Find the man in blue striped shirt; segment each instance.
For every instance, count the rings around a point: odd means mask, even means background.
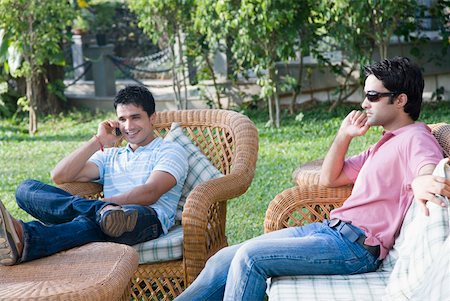
[[[33,180],[26,180],[19,185],[16,192],[16,199],[19,206],[38,220],[25,223],[12,218],[0,201],[0,265],[11,265],[32,260],[95,241],[110,241],[131,245],[156,238],[167,231],[174,223],[177,205],[187,173],[187,155],[184,149],[176,143],[165,141],[153,134],[153,125],[155,118],[155,103],[152,95],[144,86],[129,86],[119,91],[114,100],[117,120],[107,120],[99,124],[97,132],[92,138],[58,163],[52,172],[52,179],[57,184],[79,181],[84,182],[96,181],[104,185],[104,200],[90,200],[72,195],[56,187]],[[124,147],[104,147],[116,144],[122,137],[129,143]]]

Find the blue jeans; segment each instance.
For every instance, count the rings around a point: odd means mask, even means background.
[[[302,227],[292,227],[261,235],[241,244],[224,248],[208,260],[205,267],[193,283],[175,300],[180,301],[209,300],[228,300],[232,301],[245,300],[264,300],[266,285],[266,280],[271,277],[278,276],[313,275],[326,274],[353,274],[369,272],[377,269],[380,261],[362,246],[349,240],[339,232],[329,227],[327,220],[323,223],[315,223],[306,225]],[[363,230],[350,225],[359,234],[364,234]]]
[[[134,231],[124,233],[122,236],[115,238],[107,236],[102,232],[98,223],[100,210],[105,206],[115,204],[98,200],[91,200],[72,195],[56,187],[34,180],[26,180],[19,185],[16,191],[16,201],[21,208],[39,221],[23,222],[23,237],[24,247],[20,263],[51,255],[55,253],[92,242],[108,241],[132,245],[156,238],[162,233],[162,228],[156,213],[151,207],[137,205],[125,205],[121,207],[134,209],[138,211],[138,219]]]

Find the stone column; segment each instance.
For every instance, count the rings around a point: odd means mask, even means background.
[[[113,54],[113,50],[114,46],[111,44],[107,44],[109,45],[99,46],[93,45],[89,47],[89,58],[92,62],[92,71],[95,89],[95,96],[113,96],[116,94],[115,77],[115,69],[114,65],[111,60],[108,56]]]
[[[75,35],[75,33],[72,37],[73,42],[71,46],[72,54],[73,68],[77,68],[75,69],[74,70],[74,78],[77,78],[81,76],[85,71],[85,66],[80,67],[78,67],[84,63],[83,50],[83,45],[82,36],[80,35]],[[81,78],[79,78],[84,80],[84,76]]]

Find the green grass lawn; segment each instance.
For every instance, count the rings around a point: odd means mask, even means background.
[[[301,121],[296,121],[294,116],[283,116],[281,129],[264,128],[267,118],[266,112],[250,111],[245,112],[255,123],[258,128],[260,145],[256,173],[252,184],[246,194],[228,203],[227,232],[230,244],[234,244],[263,233],[263,224],[265,212],[269,202],[280,192],[293,185],[291,175],[296,167],[314,159],[323,158],[342,120],[351,109],[359,107],[350,105],[341,106],[336,112],[327,113],[328,105],[322,104],[303,112],[304,116]],[[30,221],[31,217],[17,207],[14,196],[15,188],[23,179],[32,178],[51,184],[50,172],[57,162],[91,137],[96,131],[98,123],[107,118],[114,118],[113,113],[90,114],[77,112],[66,116],[50,117],[40,120],[38,134],[31,138],[27,133],[27,126],[26,122],[17,124],[6,120],[0,120],[0,198],[15,217]],[[420,119],[427,123],[450,122],[450,102],[441,102],[436,104],[426,104]],[[351,145],[349,154],[356,154],[376,141],[381,133],[381,128],[373,128],[363,137],[358,138]]]

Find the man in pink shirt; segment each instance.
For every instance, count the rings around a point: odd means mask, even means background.
[[[267,277],[330,274],[354,274],[374,271],[389,251],[398,233],[407,210],[414,198],[422,207],[425,214],[429,214],[425,205],[429,200],[444,206],[434,194],[450,195],[450,181],[430,175],[443,156],[441,148],[425,124],[416,122],[420,112],[424,82],[420,69],[406,58],[397,57],[365,67],[366,80],[364,89],[365,95],[362,105],[363,111],[353,111],[344,119],[325,159],[322,168],[320,184],[332,187],[354,183],[352,194],[341,207],[332,211],[330,220],[298,227],[292,227],[265,234],[244,243],[222,249],[210,259],[196,280],[175,300],[264,300]],[[371,126],[381,126],[385,129],[380,140],[362,154],[345,159],[351,141],[356,137],[364,135]]]

